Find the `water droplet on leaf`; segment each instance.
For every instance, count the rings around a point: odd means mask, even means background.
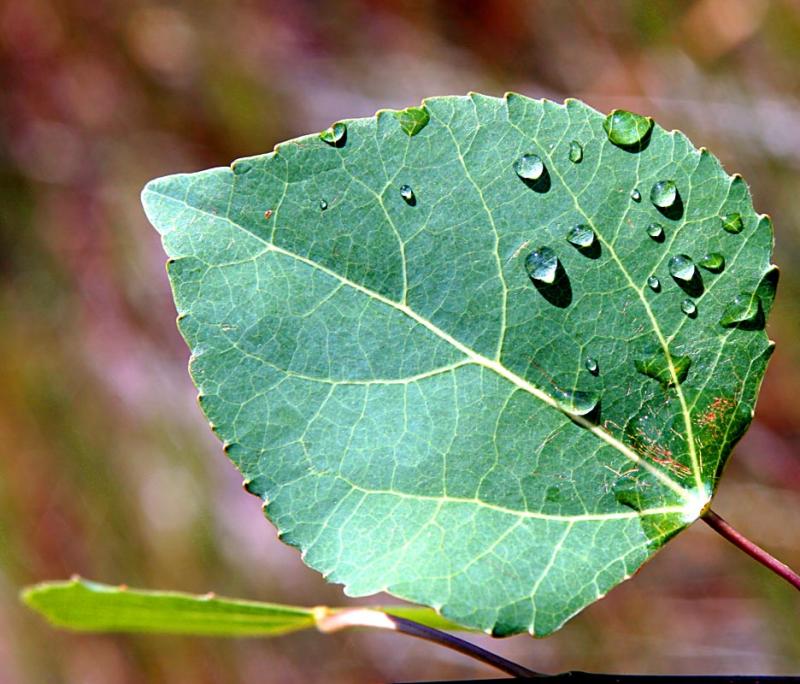
[[[647,227],[647,232],[650,237],[655,240],[660,240],[664,235],[664,231],[663,226],[657,223],[650,223]]]
[[[598,372],[598,368],[599,368],[597,360],[592,357],[587,357],[585,364],[586,369],[591,373],[596,375]]]
[[[600,396],[597,392],[573,390],[569,391],[554,389],[552,395],[559,407],[566,412],[572,415],[579,416],[584,416],[594,411],[598,405],[600,400]]]
[[[394,115],[398,121],[402,130],[409,136],[413,136],[420,132],[429,122],[430,116],[426,108],[422,107],[411,107],[395,112]]]
[[[681,305],[681,309],[683,313],[690,317],[695,315],[697,311],[696,304],[692,300],[687,298],[682,301]]]
[[[655,276],[651,276],[647,279],[647,283],[651,290],[658,292],[661,288],[660,280]]]
[[[330,127],[319,134],[320,139],[330,145],[337,146],[344,144],[346,136],[347,129],[345,124],[341,122],[337,122]]]
[[[730,233],[735,234],[741,233],[744,228],[744,224],[741,215],[738,213],[731,213],[722,216],[723,229]]]
[[[319,203],[320,210],[324,211],[328,208],[328,204],[326,200],[325,199],[321,199],[320,198]]]
[[[552,284],[555,279],[558,267],[558,259],[554,251],[547,247],[542,247],[531,252],[525,259],[525,268],[530,278],[537,281],[548,284]]]
[[[754,293],[744,292],[738,294],[730,304],[726,307],[720,320],[720,324],[724,327],[729,328],[740,326],[742,324],[756,322],[762,315],[762,311],[760,298]]]
[[[724,270],[725,264],[725,260],[723,255],[719,253],[708,253],[699,260],[699,265],[703,268],[714,273],[718,273]]]
[[[641,194],[638,189],[633,189],[630,194],[631,199],[636,202],[640,202],[641,200]]]
[[[675,384],[676,378],[678,384],[682,383],[686,378],[691,364],[691,360],[689,356],[671,356],[672,366],[674,370],[674,376],[666,356],[662,349],[655,352],[655,353],[648,357],[634,360],[634,364],[637,371],[660,382],[662,385],[671,386]]]
[[[544,165],[540,157],[534,154],[525,154],[514,162],[514,170],[519,177],[526,180],[538,180],[544,172]]]
[[[412,203],[415,198],[414,193],[412,189],[409,185],[405,184],[400,187],[400,194],[403,199],[408,203]]]
[[[591,227],[585,224],[578,224],[571,228],[567,234],[567,241],[579,248],[586,248],[591,247],[595,240],[595,234]]]
[[[614,110],[605,118],[603,126],[609,139],[613,144],[624,147],[632,146],[641,142],[649,132],[654,122],[650,117],[646,117],[624,110]]]
[[[688,255],[680,254],[672,257],[669,261],[668,266],[670,274],[676,279],[687,282],[691,281],[695,274],[695,266],[692,260]]]
[[[581,144],[574,140],[570,142],[569,149],[569,160],[573,163],[580,163],[583,158],[583,148]]]
[[[651,201],[655,206],[663,209],[667,209],[673,206],[676,202],[678,198],[678,190],[673,180],[660,180],[654,184],[651,190],[650,197]]]

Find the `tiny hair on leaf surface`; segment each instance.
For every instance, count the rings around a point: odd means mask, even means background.
[[[142,195],[147,216],[162,235],[181,331],[192,352],[190,368],[205,415],[285,542],[300,549],[305,563],[356,597],[383,591],[433,608],[455,623],[501,636],[521,632],[545,636],[632,574],[670,539],[706,511],[731,449],[749,426],[772,345],[764,329],[777,285],[771,219],[755,212],[744,179],[727,174],[713,155],[646,118],[617,110],[607,117],[575,99],[561,104],[509,94],[502,98],[474,95],[425,99],[421,106],[337,123],[335,129],[281,143],[271,153],[238,160],[228,167],[155,179]],[[695,268],[709,253],[722,256],[725,269]],[[656,241],[647,229],[655,222],[662,228]]]

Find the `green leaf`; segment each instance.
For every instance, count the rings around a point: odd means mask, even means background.
[[[426,99],[427,126],[410,138],[392,111],[346,122],[346,143],[335,148],[312,135],[281,144],[270,154],[236,161],[231,167],[157,179],[142,193],[146,212],[163,237],[181,330],[192,350],[191,370],[204,411],[252,493],[261,497],[283,540],[303,550],[304,561],[355,596],[385,591],[435,608],[451,620],[500,635],[523,631],[545,636],[631,574],[706,507],[731,448],[747,428],[772,346],[763,329],[778,279],[770,261],[773,237],[769,218],[755,213],[743,179],[725,174],[715,156],[644,118],[615,111],[611,121],[574,99],[561,105],[510,94],[503,99],[475,95]],[[757,293],[761,316],[726,327],[730,305],[742,292]],[[692,266],[710,251],[724,256],[725,270],[717,274]],[[739,234],[726,228],[733,213],[743,222]]]
[[[264,637],[275,636],[316,627],[316,615],[321,609],[316,609],[218,597],[212,594],[194,595],[181,592],[151,591],[103,584],[79,578],[67,581],[45,582],[25,589],[22,594],[23,601],[55,626],[86,632],[128,632],[230,637]],[[374,609],[440,629],[457,629],[456,625],[445,620],[429,609],[407,606],[382,606]],[[324,608],[321,614],[329,614],[348,609]]]

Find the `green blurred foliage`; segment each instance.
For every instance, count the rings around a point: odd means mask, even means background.
[[[196,170],[269,149],[280,140],[326,127],[334,120],[417,104],[424,95],[515,91],[537,97],[579,97],[601,110],[623,107],[654,116],[663,126],[680,128],[751,182],[756,208],[772,214],[777,232],[776,260],[784,272],[769,332],[778,343],[752,429],[738,448],[714,508],[795,567],[800,565],[800,457],[797,453],[800,402],[795,401],[799,377],[800,204],[796,192],[800,158],[800,4],[795,0],[600,0],[589,2],[368,0],[157,3],[153,1],[7,0],[0,8],[0,436],[0,681],[106,682],[371,681],[479,676],[487,671],[435,647],[384,634],[293,635],[268,642],[145,636],[82,636],[55,632],[16,601],[19,586],[76,572],[104,581],[312,605],[354,603],[303,566],[297,554],[279,543],[198,413],[185,366],[188,354],[176,331],[160,246],[141,211],[137,194],[147,179],[172,172]],[[517,637],[490,646],[538,670],[783,673],[800,670],[799,600],[773,576],[698,525],[676,540],[638,575],[546,641]]]

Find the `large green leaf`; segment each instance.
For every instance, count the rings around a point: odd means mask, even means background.
[[[434,607],[451,620],[501,635],[525,630],[544,636],[628,576],[706,507],[731,448],[748,426],[771,346],[763,330],[776,288],[770,220],[754,212],[745,182],[724,172],[715,156],[644,118],[617,111],[607,118],[574,99],[562,106],[511,94],[502,99],[481,96],[430,98],[421,107],[338,123],[323,134],[282,143],[271,154],[239,160],[230,167],[154,180],[142,194],[148,217],[163,235],[181,330],[192,350],[191,368],[204,412],[285,541],[302,549],[304,561],[357,596],[383,590]]]

